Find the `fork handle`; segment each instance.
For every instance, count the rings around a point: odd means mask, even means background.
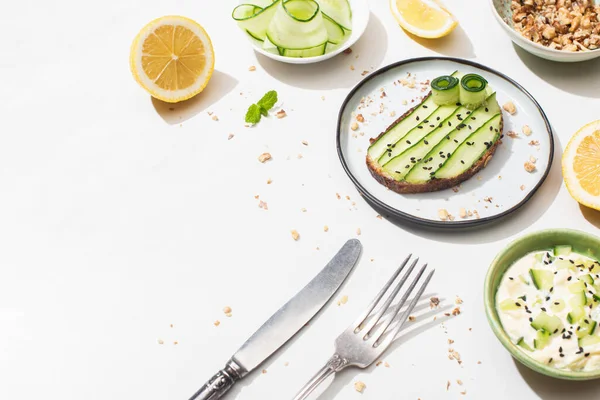
[[[325,366],[314,375],[311,379],[300,391],[292,400],[303,400],[307,398],[321,383],[331,375],[345,368],[348,364],[348,360],[336,353],[327,361]]]

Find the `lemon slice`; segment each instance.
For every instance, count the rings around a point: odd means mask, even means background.
[[[415,35],[424,38],[439,38],[447,35],[454,30],[458,23],[454,16],[439,3],[435,0],[390,0],[390,5],[392,13],[402,28]]]
[[[167,102],[173,103],[189,99],[203,90],[211,77],[214,69],[214,52],[210,38],[201,26],[193,20],[179,16],[166,16],[156,19],[148,24],[138,33],[131,47],[130,56],[130,67],[135,80],[154,97]]]
[[[572,197],[580,203],[593,209],[600,210],[600,120],[591,123],[580,129],[570,140],[565,150],[562,160],[562,168],[564,180],[568,190]]]

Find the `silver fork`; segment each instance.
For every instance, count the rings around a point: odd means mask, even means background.
[[[401,310],[408,298],[427,268],[427,263],[422,267],[402,297],[399,303],[390,307],[399,292],[418,262],[418,258],[412,262],[409,268],[381,306],[375,311],[375,309],[391,286],[412,257],[412,253],[404,261],[377,295],[365,312],[338,337],[335,342],[335,352],[325,365],[300,391],[292,400],[304,400],[320,384],[331,375],[349,366],[356,366],[364,369],[378,359],[395,338],[422,295],[435,270],[429,273],[406,309],[399,315]]]

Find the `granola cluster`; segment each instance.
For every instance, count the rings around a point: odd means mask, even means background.
[[[532,41],[554,49],[574,52],[600,49],[600,6],[594,4],[594,0],[513,0],[511,6],[515,30],[525,37]]]

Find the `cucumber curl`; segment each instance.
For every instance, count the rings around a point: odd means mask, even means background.
[[[432,81],[431,84],[433,101],[439,106],[455,104],[459,102],[459,80],[452,76],[440,76]]]
[[[460,82],[460,103],[469,109],[475,109],[482,105],[485,101],[487,92],[486,90],[488,82],[482,76],[475,74],[468,74],[463,76]]]

